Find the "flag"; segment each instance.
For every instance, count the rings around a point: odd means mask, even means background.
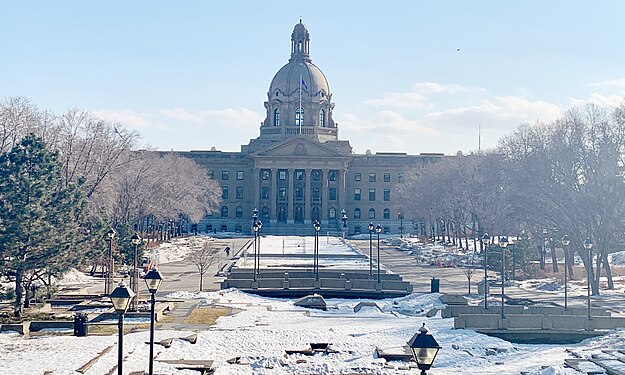
[[[303,79],[302,77],[301,79],[301,83],[303,87],[307,90],[308,90],[308,88],[304,80]]]

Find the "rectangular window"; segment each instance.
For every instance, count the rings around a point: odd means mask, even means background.
[[[228,187],[222,187],[222,199],[226,200],[227,198],[228,200]]]
[[[384,209],[383,214],[383,219],[388,220],[390,219],[390,209],[386,208],[388,209]]]
[[[286,200],[287,198],[287,194],[286,187],[280,187],[279,190],[279,200]]]
[[[228,180],[229,178],[229,171],[224,170],[223,172],[222,170],[222,180]]]
[[[354,176],[354,181],[360,182],[361,180],[361,173],[355,173]]]
[[[238,186],[237,188],[236,186],[236,199],[243,199],[243,188],[242,186]]]
[[[376,182],[376,174],[374,173],[369,173],[369,182]]]
[[[376,199],[376,193],[375,188],[370,188],[369,191],[369,201],[375,201]]]
[[[355,226],[354,229],[354,233],[357,234],[361,234],[361,226]]]
[[[337,199],[337,189],[332,187],[330,188],[329,189],[329,200],[334,201]]]
[[[295,196],[296,200],[303,200],[304,193],[304,189],[302,187],[298,186],[295,190]]]
[[[356,201],[360,201],[361,199],[361,189],[359,188],[355,188],[354,191],[354,200]]]
[[[262,169],[261,172],[261,176],[262,180],[270,180],[271,176],[270,170],[268,169]]]
[[[337,181],[338,177],[338,170],[329,170],[328,175],[329,182],[330,181]]]
[[[383,178],[384,182],[390,182],[391,176],[390,178],[390,173],[384,173]]]
[[[214,170],[210,170],[209,173],[209,177],[212,179],[214,179]]]
[[[311,174],[312,176],[312,180],[315,181],[320,181],[321,175],[321,171],[319,170],[312,170]]]
[[[269,199],[269,187],[262,187],[261,190],[261,199]]]
[[[287,172],[286,170],[280,170],[278,171],[279,177],[279,179],[282,180],[286,180]]]
[[[383,200],[386,201],[390,201],[390,189],[384,189],[383,194]]]
[[[313,187],[312,190],[312,200],[315,201],[319,201],[320,199],[320,188],[318,187]]]
[[[400,173],[398,175],[398,182],[402,182],[403,180],[403,175],[404,174]]]
[[[299,181],[302,181],[304,179],[304,175],[305,171],[303,170],[295,170],[295,179]]]
[[[236,174],[236,179],[239,180],[243,180],[244,176],[244,171],[237,171]]]
[[[360,219],[361,217],[361,210],[358,208],[357,207],[354,211],[353,218],[356,219]]]

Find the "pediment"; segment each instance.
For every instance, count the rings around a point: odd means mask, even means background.
[[[289,139],[271,147],[254,153],[253,156],[262,157],[282,157],[297,158],[342,157],[346,156],[340,153],[335,149],[316,141],[310,140],[304,137],[294,137],[296,138]]]

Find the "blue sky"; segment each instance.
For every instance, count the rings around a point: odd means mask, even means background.
[[[356,153],[373,152],[468,152],[478,148],[478,125],[482,127],[482,148],[490,147],[523,122],[552,121],[568,108],[590,102],[608,106],[618,104],[625,94],[624,1],[539,1],[324,1],[304,2],[282,1],[54,1],[5,1],[0,4],[3,20],[0,24],[0,97],[26,96],[42,108],[61,113],[71,107],[85,108],[107,119],[114,119],[142,134],[141,144],[164,150],[219,149],[232,152],[258,135],[260,122],[264,119],[266,94],[273,75],[289,59],[291,31],[301,15],[311,34],[311,57],[328,78],[336,107],[333,115],[339,126],[339,137],[350,141]]]

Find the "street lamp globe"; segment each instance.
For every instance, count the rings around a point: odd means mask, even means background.
[[[505,236],[501,236],[499,240],[499,246],[505,248],[508,246],[509,242],[507,237]]]
[[[135,232],[135,233],[131,238],[131,242],[135,245],[139,245],[141,243],[142,239],[139,235],[139,234]]]
[[[376,233],[378,233],[378,234],[382,232],[382,228],[381,225],[378,224],[375,228]]]
[[[486,245],[488,245],[490,242],[490,237],[488,233],[484,233],[484,235],[482,237],[482,242]]]
[[[568,246],[569,245],[571,241],[569,237],[567,236],[569,235],[566,235],[562,237],[561,242],[564,246]]]
[[[315,220],[315,223],[314,221],[313,226],[316,232],[319,232],[321,227],[320,223],[318,222],[320,221]]]
[[[158,290],[161,284],[163,279],[162,275],[158,269],[156,268],[152,268],[144,277],[145,282],[147,287],[150,293],[156,293]]]
[[[411,351],[419,369],[421,370],[421,374],[426,374],[426,370],[430,369],[438,352],[441,348],[432,335],[428,333],[428,330],[425,326],[425,322],[423,325],[413,337],[408,341],[408,345]]]
[[[110,295],[110,298],[114,308],[120,314],[124,314],[127,310],[130,304],[130,300],[134,297],[135,293],[128,287],[123,280],[113,291]]]
[[[584,242],[583,243],[584,248],[587,250],[592,250],[594,244],[590,238],[586,238]]]
[[[254,233],[258,232],[258,223],[254,223],[252,227],[253,232],[256,232]]]
[[[105,240],[110,241],[116,236],[116,233],[114,229],[112,228],[110,228],[106,233]]]
[[[374,231],[375,227],[373,223],[371,221],[370,224],[368,226],[369,231],[372,232]]]
[[[260,231],[262,227],[263,223],[262,225],[262,221],[259,220],[257,223],[258,230]]]

